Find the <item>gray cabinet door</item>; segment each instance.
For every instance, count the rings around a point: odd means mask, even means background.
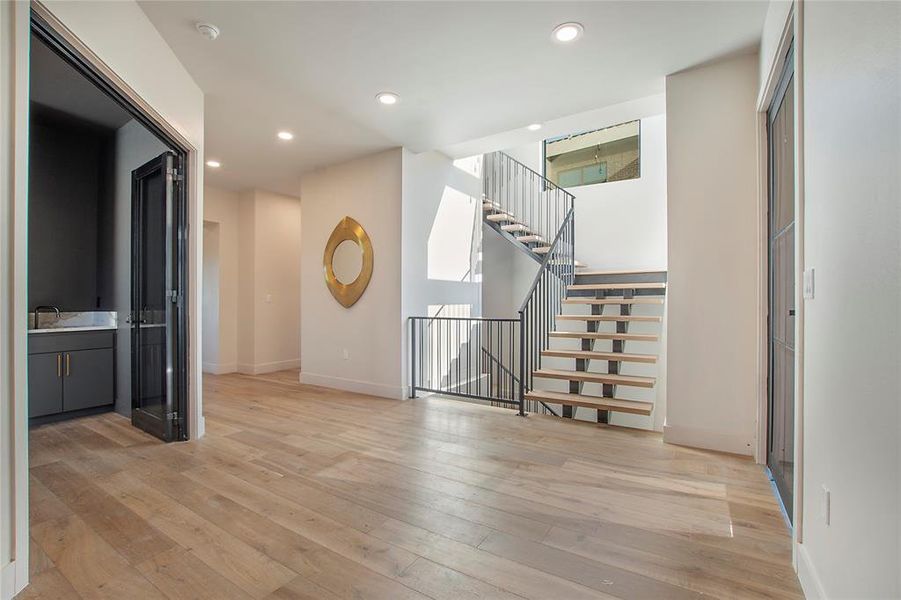
[[[74,351],[64,354],[64,394],[63,411],[70,411],[112,404],[114,400],[113,383],[113,348]]]
[[[29,417],[38,417],[58,413],[63,410],[63,382],[61,364],[62,354],[54,353],[33,354],[28,357],[28,411]]]

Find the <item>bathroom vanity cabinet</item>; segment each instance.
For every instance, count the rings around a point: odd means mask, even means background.
[[[29,334],[28,376],[29,380],[29,418],[38,418],[114,405],[115,396],[114,391],[115,330],[45,332]]]

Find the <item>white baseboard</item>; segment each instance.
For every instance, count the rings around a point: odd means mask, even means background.
[[[217,374],[223,374],[237,372],[237,363],[210,363],[204,362],[202,365],[202,371],[206,373]]]
[[[300,382],[304,384],[314,385],[392,399],[404,399],[406,396],[406,388],[402,386],[394,386],[325,375],[322,375],[301,371],[300,376]]]
[[[239,363],[236,368],[237,372],[244,374],[256,375],[274,372],[283,370],[300,368],[301,362],[299,358],[287,360],[266,363],[248,364],[243,364]]]
[[[797,572],[798,578],[805,596],[809,600],[818,600],[827,598],[823,586],[804,544],[796,544],[797,560]]]
[[[22,567],[23,562],[14,560],[4,565],[0,571],[0,600],[12,600],[28,583],[28,575]]]
[[[754,451],[752,440],[747,439],[747,436],[737,433],[724,433],[719,431],[679,426],[663,425],[663,436],[664,442],[678,445],[751,456]]]

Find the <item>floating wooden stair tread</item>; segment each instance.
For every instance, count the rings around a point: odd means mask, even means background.
[[[487,215],[485,218],[490,221],[495,222],[508,221],[512,221],[516,220],[510,215],[505,213],[500,213],[496,214]]]
[[[524,224],[518,223],[513,224],[501,225],[501,230],[507,232],[526,232],[530,230]]]
[[[544,350],[540,353],[544,356],[562,358],[629,362],[644,363],[657,363],[657,355],[626,353],[610,352],[575,350]]]
[[[484,203],[483,201],[483,210],[500,210],[500,206],[497,204],[489,201],[485,201]]]
[[[634,387],[649,388],[653,387],[655,383],[655,378],[650,377],[632,376],[617,374],[598,373],[585,371],[546,369],[541,369],[533,372],[533,376],[537,377],[573,381],[579,381],[589,383],[595,383],[630,386]]]
[[[535,253],[540,254],[546,254],[550,251],[551,247],[549,246],[543,246],[541,247],[537,247],[532,249]]]
[[[560,259],[550,259],[552,260],[548,260],[549,264],[568,264],[568,261],[564,261]],[[586,265],[575,259],[574,264],[576,268],[584,268]]]
[[[522,236],[518,236],[517,240],[523,243],[542,242],[545,240],[541,236],[537,235],[526,235]]]
[[[666,283],[658,282],[622,282],[620,283],[581,284],[569,285],[567,290],[576,291],[600,291],[611,290],[634,289],[666,289]]]
[[[607,322],[661,322],[663,318],[659,316],[641,315],[571,315],[561,314],[556,316],[557,320],[580,321]]]
[[[582,339],[619,340],[638,341],[658,341],[658,336],[655,334],[614,333],[608,332],[575,332],[556,331],[548,333],[550,337],[557,338]]]
[[[597,298],[583,297],[571,297],[563,299],[563,303],[570,304],[608,305],[609,304],[663,304],[663,298],[647,297],[636,297],[632,298],[616,297]]]
[[[609,276],[632,275],[663,274],[667,271],[653,270],[586,270],[579,272],[579,275],[594,276]]]
[[[536,401],[584,407],[594,409],[645,415],[650,415],[653,409],[653,403],[613,398],[608,398],[578,394],[571,394],[538,390],[534,390],[526,394],[526,399]]]

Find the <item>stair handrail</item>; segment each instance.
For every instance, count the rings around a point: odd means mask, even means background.
[[[533,233],[545,240],[554,238],[566,215],[574,207],[574,196],[570,193],[534,170],[500,150],[483,155],[483,196],[485,200],[491,202],[500,212],[515,215],[518,222],[523,224]]]
[[[530,299],[536,290],[542,277],[542,273],[546,268],[557,248],[564,236],[566,227],[574,220],[574,210],[571,209],[567,214],[565,219],[551,245],[549,250],[543,259],[529,289],[525,295],[523,301],[518,310],[519,314],[525,310]],[[570,264],[573,274],[575,269],[575,265],[574,254],[571,254],[572,258]]]
[[[519,309],[520,342],[519,371],[521,375],[519,382],[520,406],[526,407],[526,392],[532,388],[534,366],[541,367],[541,351],[547,346],[549,335],[568,288],[574,282],[575,272],[574,241],[574,208],[570,207],[549,249],[544,257]],[[546,403],[539,401],[540,405],[546,410],[556,414]]]

